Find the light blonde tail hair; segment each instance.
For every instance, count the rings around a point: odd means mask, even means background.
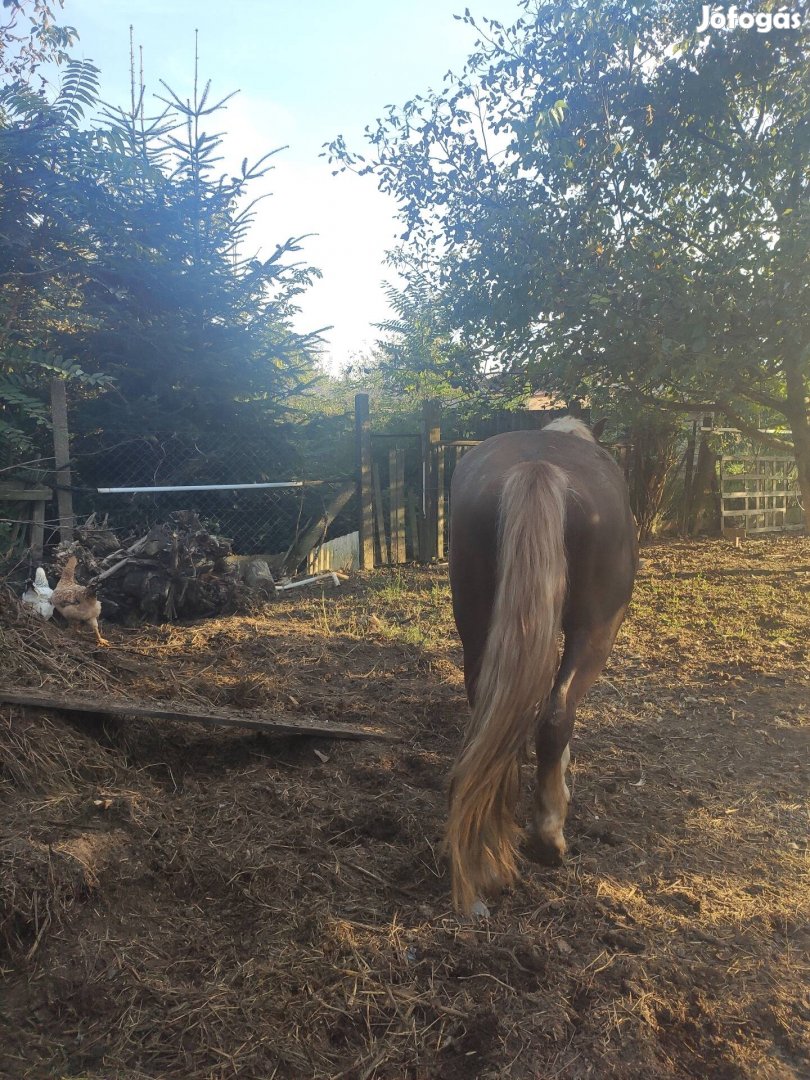
[[[564,471],[544,461],[517,464],[508,474],[501,501],[497,588],[489,632],[476,688],[472,716],[463,747],[451,774],[451,801],[446,840],[452,868],[453,899],[457,909],[468,914],[478,897],[510,884],[517,877],[516,846],[521,831],[514,817],[519,793],[519,768],[538,712],[550,695],[558,663],[558,636],[567,583],[564,536],[567,481]]]

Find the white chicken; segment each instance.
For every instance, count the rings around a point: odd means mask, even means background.
[[[49,586],[45,572],[42,567],[38,567],[33,580],[27,583],[27,587],[21,598],[23,603],[32,608],[39,615],[46,620],[51,618],[54,608],[51,599],[53,591]]]

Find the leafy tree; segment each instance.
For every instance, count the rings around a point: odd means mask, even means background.
[[[63,59],[61,85],[51,100],[33,89],[18,67],[7,67],[0,93],[0,440],[15,451],[30,445],[37,426],[47,424],[44,384],[55,372],[80,381],[79,407],[73,411],[74,434],[90,435],[102,443],[169,430],[215,444],[225,430],[259,433],[284,456],[284,400],[311,380],[319,336],[295,332],[296,299],[318,272],[296,261],[300,240],[291,237],[266,258],[244,254],[255,205],[248,200],[256,182],[268,171],[270,154],[251,167],[245,160],[237,176],[218,175],[219,138],[204,130],[227,101],[211,101],[208,85],[188,102],[165,87],[164,109],[156,118],[146,118],[143,87],[135,84],[128,109],[105,108],[99,115],[95,66]],[[99,400],[97,391],[113,378],[117,392]],[[51,14],[41,0],[31,0],[34,11]],[[30,53],[32,71],[41,54]]]
[[[395,317],[377,325],[383,336],[378,343],[375,360],[386,386],[397,392],[409,395],[417,400],[457,397],[460,391],[475,393],[483,384],[478,372],[470,369],[461,356],[459,344],[455,339],[440,297],[425,278],[412,273],[406,288],[386,285],[387,298]]]
[[[131,167],[130,175],[112,175],[108,181],[118,197],[121,226],[104,238],[95,301],[104,315],[97,328],[74,343],[79,357],[94,357],[98,365],[115,376],[121,396],[104,402],[103,414],[92,406],[85,410],[88,425],[93,414],[119,437],[154,429],[214,434],[234,427],[280,422],[284,400],[312,380],[319,335],[302,335],[291,328],[298,296],[319,272],[287,259],[300,251],[300,238],[289,238],[266,259],[244,254],[256,201],[246,201],[255,184],[267,173],[274,151],[252,166],[245,159],[237,176],[223,176],[217,171],[222,138],[208,134],[204,128],[229,100],[211,101],[209,84],[199,92],[196,79],[190,103],[166,87],[163,113],[149,121],[144,115],[142,87],[128,110],[108,109],[103,136],[121,149]]]
[[[38,80],[41,86],[46,82],[41,72],[43,65],[64,63],[69,57],[67,51],[77,38],[75,28],[58,25],[55,20],[55,7],[62,8],[63,0],[3,0],[3,9],[0,13],[0,69],[5,77],[26,85]]]
[[[91,63],[66,61],[62,82],[51,103],[16,76],[0,89],[0,441],[17,450],[31,449],[34,431],[48,423],[47,384],[54,375],[69,378],[90,389],[110,383],[105,376],[86,373],[63,344],[67,327],[74,330],[90,317],[81,304],[81,284],[93,275],[95,263],[87,209],[97,201],[93,176],[86,158],[97,157],[91,134],[78,129],[86,107],[95,101],[97,72]]]
[[[337,140],[330,149],[343,166],[371,172],[400,202],[407,227],[405,244],[421,275],[430,274],[464,339],[462,354],[489,353],[508,371],[526,373],[538,383],[580,393],[599,387],[664,411],[713,411],[762,444],[795,451],[806,510],[810,514],[810,425],[808,421],[808,148],[810,125],[806,2],[796,5],[803,27],[697,32],[700,10],[682,0],[565,0],[553,3],[525,1],[526,15],[511,28],[483,19],[478,46],[461,78],[451,79],[445,91],[417,98],[387,115],[369,134],[374,158],[366,164]],[[793,438],[758,431],[756,410],[779,417]]]

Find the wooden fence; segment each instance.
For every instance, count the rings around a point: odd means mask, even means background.
[[[721,492],[721,523],[724,530],[731,528],[744,528],[747,535],[803,527],[803,519],[799,498],[797,468],[794,460],[786,456],[743,456],[723,455],[720,462]]]
[[[417,432],[376,433],[372,430],[368,394],[358,394],[355,399],[358,550],[360,568],[369,569],[376,565],[398,565],[411,561],[429,563],[445,559],[448,551],[449,493],[450,479],[458,462],[465,452],[490,435],[516,429],[539,428],[565,412],[559,409],[521,410],[511,413],[496,414],[482,425],[481,437],[474,439],[444,439],[442,431],[442,416],[437,402],[426,402],[423,407],[421,430]]]

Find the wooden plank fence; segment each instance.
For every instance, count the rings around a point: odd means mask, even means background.
[[[798,477],[795,461],[788,456],[745,456],[723,455],[721,461],[721,523],[723,530],[744,528],[748,535],[802,527],[803,523],[799,501]]]

